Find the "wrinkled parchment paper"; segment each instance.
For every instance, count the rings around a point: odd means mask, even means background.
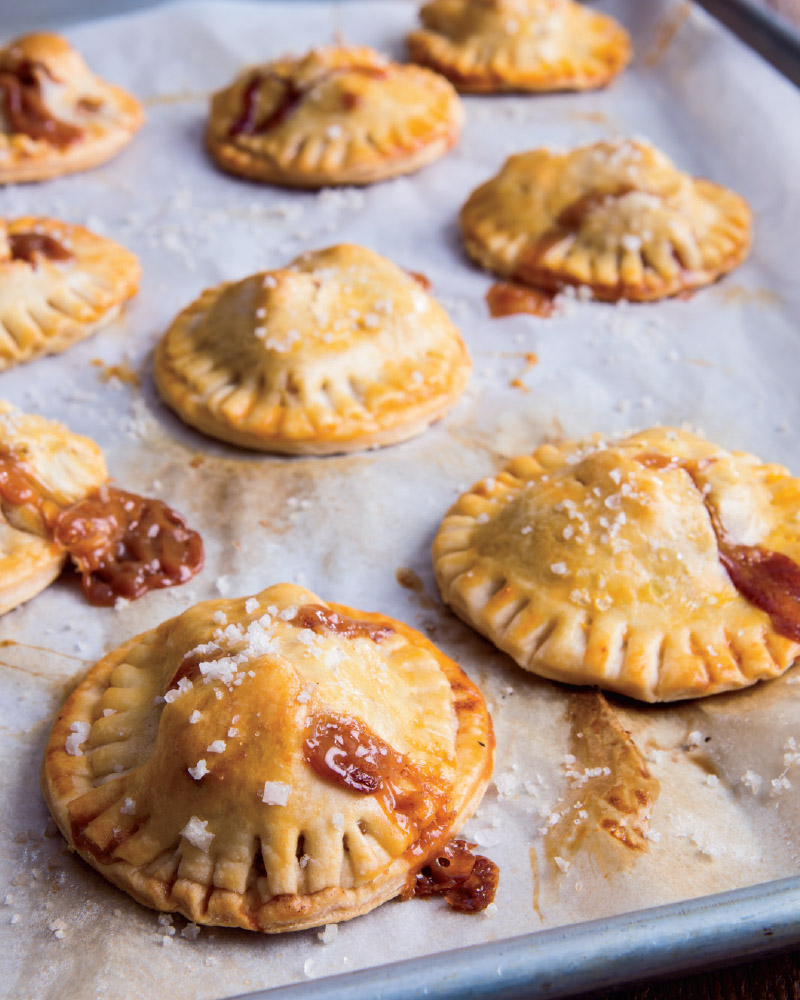
[[[152,594],[119,610],[86,608],[69,576],[0,621],[0,795],[0,948],[4,996],[23,998],[217,998],[770,880],[798,872],[800,673],[739,694],[668,707],[646,707],[610,698],[619,726],[603,724],[590,752],[579,741],[597,710],[585,696],[522,672],[443,608],[433,582],[428,550],[439,521],[461,490],[543,440],[686,422],[727,447],[750,450],[800,471],[797,441],[800,292],[798,281],[800,95],[698,9],[673,0],[603,2],[632,32],[638,56],[632,69],[604,93],[466,99],[467,124],[460,148],[422,173],[369,188],[308,194],[265,188],[216,173],[201,144],[208,92],[228,82],[241,65],[342,37],[403,57],[402,35],[415,23],[415,4],[401,0],[368,3],[185,3],[72,28],[67,33],[98,72],[136,92],[147,103],[148,125],[121,157],[91,173],[0,191],[2,214],[48,213],[106,233],[142,255],[142,290],[120,320],[88,341],[0,376],[0,396],[98,439],[118,485],[162,497],[185,514],[207,542],[207,569],[187,586]],[[160,920],[68,853],[41,800],[37,772],[51,717],[78,676],[105,651],[204,598],[248,594],[283,579],[306,584],[324,598],[399,617],[427,633],[482,686],[493,713],[499,747],[494,781],[467,832],[501,868],[496,906],[485,916],[460,916],[439,902],[390,903],[319,938],[315,930],[270,938],[224,928],[185,938],[185,920]],[[404,445],[351,457],[288,459],[246,453],[203,438],[182,425],[155,397],[150,373],[152,348],[172,316],[207,286],[285,263],[298,252],[344,240],[360,242],[425,275],[462,330],[476,364],[471,386],[454,412],[427,434]],[[622,133],[646,135],[684,168],[729,185],[750,199],[756,219],[754,251],[745,267],[689,300],[637,306],[569,302],[556,318],[489,319],[483,297],[492,280],[469,265],[460,250],[454,218],[464,198],[511,153],[544,144],[568,146]],[[598,832],[594,797],[604,779],[636,783],[636,763],[619,727],[629,730],[658,790],[645,851]]]

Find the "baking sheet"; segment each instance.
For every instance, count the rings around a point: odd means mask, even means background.
[[[601,841],[556,862],[544,830],[569,793],[573,691],[523,673],[440,605],[430,569],[429,548],[440,518],[462,489],[543,440],[687,422],[727,447],[747,449],[800,470],[794,430],[798,427],[796,236],[800,223],[796,176],[800,134],[784,125],[800,119],[799,94],[698,9],[676,0],[602,2],[631,29],[638,54],[634,67],[602,94],[466,99],[467,123],[460,148],[424,172],[370,188],[307,194],[260,187],[216,173],[201,151],[207,92],[226,83],[241,65],[343,36],[402,57],[402,37],[415,21],[415,4],[399,0],[345,3],[184,3],[68,30],[95,70],[146,100],[149,124],[122,157],[89,174],[0,191],[1,214],[48,213],[107,233],[142,255],[143,288],[119,323],[60,355],[0,375],[0,394],[24,408],[58,418],[103,444],[111,473],[122,487],[158,494],[185,514],[206,540],[207,569],[187,586],[150,595],[118,610],[86,609],[67,577],[0,621],[0,707],[1,791],[0,836],[0,932],[4,987],[11,997],[138,997],[215,998],[330,975],[781,878],[798,871],[798,686],[794,674],[744,693],[662,709],[612,701],[660,783],[649,852],[635,855]],[[321,940],[315,930],[271,939],[220,928],[184,938],[185,920],[160,921],[65,851],[37,791],[39,763],[51,716],[83,670],[111,647],[204,598],[247,594],[282,579],[302,583],[328,599],[396,616],[425,631],[483,687],[499,737],[495,781],[467,832],[502,869],[496,908],[488,916],[464,917],[431,902],[389,903]],[[240,452],[189,431],[157,401],[150,377],[152,347],[174,314],[208,285],[283,264],[300,251],[344,240],[362,243],[427,276],[464,333],[476,366],[469,391],[452,414],[420,439],[375,453],[327,459],[283,459]],[[750,200],[757,220],[753,254],[741,270],[690,300],[643,306],[567,302],[558,318],[489,320],[483,298],[492,280],[469,266],[459,248],[455,219],[462,200],[512,152],[546,144],[565,147],[617,134],[644,134],[685,168],[731,186]],[[142,377],[105,380],[113,365]]]

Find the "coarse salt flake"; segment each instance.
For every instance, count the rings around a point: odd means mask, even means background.
[[[202,717],[202,713],[198,710],[194,710],[189,717],[189,723],[194,725],[199,722]]]
[[[275,781],[266,781],[262,795],[262,803],[269,805],[274,805],[283,806],[287,805],[291,790],[291,785],[283,782]]]
[[[124,803],[120,808],[120,813],[130,815],[135,815],[136,805],[135,800],[130,797],[125,797]]]
[[[208,820],[200,820],[197,816],[192,816],[184,828],[180,831],[180,835],[184,837],[191,844],[206,853],[208,852],[214,834],[207,830]]]
[[[317,937],[323,944],[328,945],[334,942],[338,935],[338,925],[334,923],[330,924],[326,924],[324,928],[318,932]]]
[[[209,773],[205,759],[200,759],[195,766],[187,769],[190,776],[196,780],[200,780],[205,774]]]
[[[209,744],[207,748],[207,752],[216,753],[221,753],[225,751],[226,747],[225,741],[218,739]]]
[[[80,748],[86,741],[89,735],[91,728],[90,724],[85,722],[78,721],[71,723],[70,732],[66,739],[65,746],[66,753],[73,756],[82,756],[83,752]]]

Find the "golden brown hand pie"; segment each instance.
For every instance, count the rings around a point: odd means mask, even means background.
[[[229,172],[259,181],[296,187],[317,188],[332,185],[368,184],[418,170],[444,155],[458,141],[463,117],[458,96],[446,80],[422,67],[393,64],[374,51],[364,47],[315,48],[301,58],[286,57],[245,71],[227,88],[214,95],[206,135],[207,148],[218,165]]]
[[[606,86],[627,64],[632,53],[628,33],[612,18],[571,0],[432,0],[419,11],[424,28],[411,33],[408,40],[412,60],[435,69],[453,82],[463,92],[583,90]]]
[[[641,140],[605,141],[562,154],[543,149],[511,156],[498,174],[471,194],[460,215],[465,251],[482,266],[506,278],[549,290],[572,286],[587,286],[599,300],[654,300],[708,284],[740,264],[749,251],[751,215],[745,200],[720,185],[679,172],[665,155]]]
[[[302,255],[285,269],[263,273],[210,289],[176,318],[155,351],[155,380],[162,397],[186,422],[210,435],[246,447],[285,453],[324,454],[350,451],[398,442],[420,433],[453,406],[466,385],[471,365],[462,340],[444,311],[414,278],[386,259],[360,246],[342,245]]]
[[[533,455],[513,459],[497,477],[479,483],[453,506],[440,527],[432,552],[442,596],[459,615],[525,668],[556,680],[602,687],[647,701],[670,701],[736,689],[785,672],[800,654],[800,483],[777,465],[765,465],[752,455],[728,451],[685,431],[657,427],[613,444],[598,438],[559,447],[544,444]]]
[[[58,576],[67,558],[64,548],[53,541],[48,524],[48,512],[80,501],[107,479],[106,465],[101,451],[93,441],[73,433],[59,423],[33,415],[24,414],[0,399],[0,615],[36,595]]]
[[[144,119],[139,102],[125,91],[100,79],[90,71],[80,55],[59,34],[35,33],[20,37],[0,50],[0,184],[43,180],[66,173],[88,169],[108,160],[127,144]]]
[[[249,599],[207,601],[112,651],[92,669],[61,710],[49,738],[43,769],[43,788],[52,813],[69,842],[98,871],[146,905],[204,923],[242,927],[272,933],[352,918],[399,894],[418,868],[456,831],[477,806],[491,773],[494,743],[491,723],[481,695],[458,667],[418,633],[393,619],[324,603],[311,592],[292,585],[276,585]]]
[[[22,361],[61,351],[98,330],[116,317],[125,301],[136,292],[140,274],[137,257],[113,241],[99,236],[83,228],[48,218],[23,217],[12,220],[0,220],[0,371]]]

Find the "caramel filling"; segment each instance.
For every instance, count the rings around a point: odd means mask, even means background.
[[[39,74],[48,72],[45,67],[30,60],[25,60],[14,70],[0,71],[0,90],[3,96],[3,110],[13,132],[24,134],[35,140],[45,140],[60,148],[67,147],[81,138],[83,134],[82,129],[56,118],[48,109],[42,97]]]
[[[529,314],[544,318],[551,316],[555,308],[553,294],[513,283],[500,281],[493,284],[487,293],[486,298],[491,316],[495,318],[521,313]]]
[[[377,643],[381,642],[395,631],[387,624],[353,619],[321,605],[305,605],[299,608],[290,623],[299,628],[306,628],[318,633],[333,633],[349,638],[366,637]]]
[[[386,78],[387,70],[368,67],[351,66],[338,68],[324,73],[303,87],[299,87],[291,80],[274,73],[256,73],[249,82],[242,95],[242,105],[239,115],[229,128],[228,134],[231,138],[241,135],[254,135],[263,134],[282,124],[317,86],[337,76],[348,74],[364,75],[376,79]],[[281,85],[282,91],[275,106],[259,121],[258,110],[261,86],[268,82],[276,82]],[[353,110],[360,103],[358,95],[343,91],[342,98],[343,108],[348,111]]]
[[[64,261],[71,260],[73,256],[61,243],[52,236],[35,232],[21,232],[7,235],[12,260],[22,260],[36,268],[37,256],[42,256],[48,259],[56,261]]]
[[[450,906],[461,912],[478,912],[484,910],[494,899],[499,879],[499,870],[496,864],[486,857],[473,854],[474,845],[459,839],[452,841],[445,846],[417,872],[414,878],[413,891],[407,895],[424,898],[441,894]]]
[[[395,750],[355,717],[328,713],[309,718],[303,745],[304,758],[316,773],[326,780],[361,794],[375,795],[389,818],[403,830],[415,838],[405,853],[416,861],[401,897],[442,895],[451,906],[462,911],[481,911],[493,900],[498,880],[498,867],[486,858],[473,855],[465,841],[456,841],[443,845],[454,816],[448,810],[450,794],[436,780]]]
[[[160,501],[104,486],[77,503],[65,506],[46,496],[44,489],[16,456],[0,453],[0,499],[33,519],[38,530],[68,552],[82,578],[82,590],[90,604],[111,606],[118,597],[134,600],[150,590],[186,582],[203,567],[203,548],[200,535],[188,528],[182,516]]]
[[[355,717],[328,713],[309,718],[303,744],[304,759],[321,778],[359,793],[375,795],[390,820],[416,840],[409,851],[416,855],[415,847],[420,843],[419,833],[432,826],[440,828],[451,818],[447,810],[449,794],[433,776],[427,774],[404,755],[397,752]]]
[[[201,570],[203,563],[203,548],[200,536],[188,527],[183,517],[161,501],[103,486],[92,495],[64,510],[58,517],[53,532],[54,540],[68,551],[82,577],[82,590],[91,605],[112,606],[118,597],[133,600],[152,590],[184,583]]]
[[[672,458],[658,454],[647,453],[637,457],[640,463],[651,468],[684,470],[698,491],[707,510],[716,537],[719,558],[735,588],[743,597],[768,615],[776,632],[796,642],[800,642],[800,567],[790,557],[758,545],[753,546],[736,544],[728,537],[715,506],[705,491],[700,477],[703,467],[715,459],[702,462]]]

